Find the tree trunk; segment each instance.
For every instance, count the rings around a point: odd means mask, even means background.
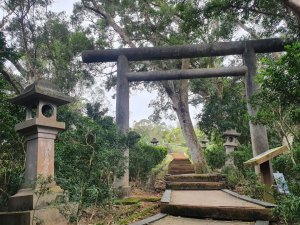
[[[176,112],[182,131],[188,146],[191,154],[192,160],[195,166],[196,172],[201,173],[207,172],[207,165],[204,156],[204,154],[198,141],[192,124],[189,111],[188,98],[188,91],[189,89],[187,80],[182,80],[178,82],[172,81],[162,81],[162,84],[170,97],[173,104],[173,107]],[[112,16],[100,5],[95,1],[91,1],[92,4],[90,6],[89,1],[82,0],[83,6],[87,9],[93,12],[97,15],[101,17],[106,21],[108,25],[112,27],[116,33],[120,36],[122,40],[132,48],[136,48],[137,47],[132,41],[129,34],[115,22]],[[182,69],[188,69],[191,60],[183,59],[182,62]],[[180,86],[175,88],[175,87],[177,84]]]
[[[177,83],[173,81],[162,82],[165,89],[172,102],[172,106],[176,113],[184,136],[191,155],[192,160],[195,168],[196,173],[207,173],[207,164],[204,155],[204,153],[197,139],[193,126],[190,115],[189,109],[188,96],[189,85],[188,80],[182,80]],[[188,69],[189,65],[189,59],[182,59],[182,69]]]

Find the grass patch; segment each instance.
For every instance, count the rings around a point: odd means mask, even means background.
[[[139,198],[133,197],[135,198],[130,198],[118,199],[113,202],[117,205],[132,205],[137,204],[142,200]]]
[[[156,211],[159,207],[159,205],[155,205],[145,208],[139,212],[137,212],[124,219],[119,220],[117,223],[117,224],[121,225],[125,225],[133,222],[150,216],[156,213]]]
[[[137,204],[141,202],[156,202],[160,201],[160,197],[130,197],[132,198],[118,199],[113,202],[117,205],[132,205]]]

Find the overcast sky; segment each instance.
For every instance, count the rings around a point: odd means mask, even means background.
[[[148,106],[151,100],[156,98],[156,97],[155,93],[150,93],[146,91],[132,91],[130,97],[130,126],[132,126],[134,121],[138,121],[142,119],[147,119],[151,114],[153,110],[153,109],[149,108]],[[52,10],[57,12],[61,11],[65,11],[69,16],[72,12],[73,8],[73,4],[79,0],[55,0],[53,6],[52,5]],[[114,116],[115,112],[115,100],[112,99],[111,96],[113,93],[109,92],[111,93],[106,94],[107,99],[108,97],[109,103],[110,113],[113,117]],[[193,107],[190,107],[190,111],[191,115],[194,125],[195,125],[196,121],[194,117],[198,112],[200,110]],[[177,125],[177,121],[163,120],[165,122],[170,125],[176,126]]]

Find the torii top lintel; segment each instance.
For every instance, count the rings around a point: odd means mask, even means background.
[[[215,56],[236,55],[243,54],[247,46],[253,48],[256,53],[262,53],[279,52],[284,50],[284,45],[286,44],[282,40],[277,38],[272,39],[251,40],[243,41],[223,42],[219,42],[208,44],[186,45],[175,46],[159,47],[126,48],[115,49],[93,50],[87,50],[82,53],[82,59],[84,63],[107,62],[115,62],[120,55],[124,55],[130,61],[157,60],[172,59],[191,58],[204,57]]]

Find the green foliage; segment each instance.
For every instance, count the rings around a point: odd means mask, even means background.
[[[279,200],[278,201],[280,204],[277,205],[273,212],[276,217],[282,220],[283,220],[286,225],[297,224],[299,224],[300,220],[300,198],[299,196],[291,195],[287,195],[285,196],[281,196]]]
[[[211,144],[205,150],[205,157],[207,162],[211,169],[219,169],[223,167],[225,163],[226,155],[225,150],[223,145]]]
[[[226,183],[229,188],[233,189],[239,193],[242,194],[247,195],[253,198],[259,199],[263,199],[264,191],[264,186],[260,180],[260,178],[252,171],[248,171],[244,174],[237,168],[232,167],[228,167],[223,170],[224,174],[226,174]]]
[[[145,181],[149,174],[152,168],[153,168],[160,163],[161,163],[167,154],[167,148],[160,146],[153,146],[146,144],[142,142],[138,142],[133,145],[130,149],[129,162],[130,162],[129,167],[130,179],[134,181]]]
[[[299,143],[295,143],[292,147],[292,154],[294,157],[295,163],[293,163],[291,156],[291,154],[284,154],[277,157],[272,160],[273,170],[276,171],[283,173],[287,181],[290,192],[297,196],[300,196],[300,147]]]
[[[232,32],[238,27],[239,23],[246,24],[251,24],[249,30],[253,30],[251,31],[258,34],[253,36],[263,36],[267,37],[273,36],[277,33],[290,37],[299,37],[299,27],[297,22],[297,18],[293,15],[288,7],[284,7],[282,1],[274,0],[262,1],[225,0],[210,0],[206,2],[203,8],[204,17],[209,18],[219,19],[221,23],[221,27],[228,32]],[[255,26],[260,25],[260,32],[250,28]],[[286,21],[283,26],[282,21]]]
[[[169,130],[168,126],[164,123],[154,123],[154,122],[147,119],[143,119],[139,121],[134,123],[133,128],[133,130],[137,132],[141,137],[141,141],[145,142],[146,143],[150,143],[153,137],[154,138],[158,139],[160,143],[165,143],[167,140],[167,135],[169,134]]]
[[[63,189],[68,191],[70,196],[70,200],[79,202],[81,207],[85,207],[94,204],[100,204],[112,199],[112,184],[115,176],[119,176],[123,174],[124,170],[124,162],[123,151],[126,147],[126,138],[118,132],[116,127],[112,120],[108,127],[106,118],[94,120],[80,115],[76,115],[76,120],[70,120],[73,122],[71,128],[59,135],[59,140],[56,144],[56,156],[55,160],[56,178]],[[66,110],[65,114],[68,115],[71,113]]]
[[[1,70],[6,59],[16,59],[17,57],[17,55],[12,48],[8,48],[7,45],[3,32],[0,32],[0,68]]]
[[[256,121],[265,124],[271,124],[278,120],[283,126],[285,130],[289,129],[291,125],[288,127],[284,126],[283,122],[291,124],[300,122],[300,115],[299,111],[300,99],[300,72],[299,74],[300,66],[300,43],[296,43],[290,46],[286,46],[286,53],[280,58],[276,60],[269,59],[265,59],[261,62],[266,66],[259,72],[258,81],[261,85],[261,90],[252,100],[253,104],[259,109]]]
[[[49,7],[54,1],[46,1],[42,0],[30,2],[26,2],[19,0],[6,2],[5,4],[1,2],[1,7],[4,11],[4,15],[8,14],[7,20],[3,27],[6,35],[10,40],[10,44],[14,47],[20,57],[16,60],[9,60],[14,64],[24,82],[30,82],[41,77],[50,79],[60,87],[60,89],[67,93],[76,90],[75,86],[81,81],[81,85],[89,85],[93,83],[94,79],[86,68],[79,63],[78,57],[83,50],[93,48],[93,39],[89,38],[84,30],[77,27],[76,30],[66,18],[64,13],[56,13],[49,11]],[[11,77],[15,76],[13,73],[9,72]]]
[[[154,206],[145,207],[144,209],[140,210],[135,210],[133,214],[125,218],[118,221],[117,224],[124,225],[129,224],[135,221],[140,220],[142,219],[140,218],[145,218],[149,217],[154,214],[159,206],[157,205],[152,205]]]
[[[166,139],[167,143],[171,143],[181,146],[186,146],[186,143],[184,138],[182,132],[181,128],[177,127],[178,128],[175,128],[169,131],[166,135]]]
[[[251,146],[241,145],[235,149],[233,154],[234,158],[234,163],[235,165],[238,169],[240,171],[245,175],[251,168],[246,168],[243,163],[248,160],[252,158],[253,157],[253,153],[252,152]]]
[[[249,122],[246,105],[245,93],[245,89],[243,84],[239,82],[235,82],[230,79],[221,79],[216,85],[212,81],[206,85],[199,80],[192,81],[192,90],[195,94],[204,92],[211,97],[204,100],[204,106],[201,114],[197,115],[199,119],[198,126],[202,130],[207,134],[211,135],[215,133],[214,135],[222,136],[223,132],[228,129],[236,129],[242,134],[239,138],[240,143],[244,144],[248,143],[250,139],[249,130]]]
[[[22,174],[24,170],[25,150],[23,139],[15,132],[14,128],[17,123],[23,121],[25,113],[24,110],[10,103],[8,99],[12,97],[10,94],[9,86],[0,76],[0,185],[0,209],[6,206],[8,197],[16,193],[19,188],[22,181]]]
[[[285,154],[277,157],[272,160],[272,163],[274,171],[278,171],[284,174],[289,190],[291,194],[287,195],[278,195],[276,199],[277,205],[278,205],[274,211],[274,215],[283,220],[287,224],[298,224],[300,221],[299,212],[300,200],[299,196],[300,196],[300,155],[300,150],[299,145],[292,148],[293,153],[295,157],[296,164],[293,163],[290,154]]]

